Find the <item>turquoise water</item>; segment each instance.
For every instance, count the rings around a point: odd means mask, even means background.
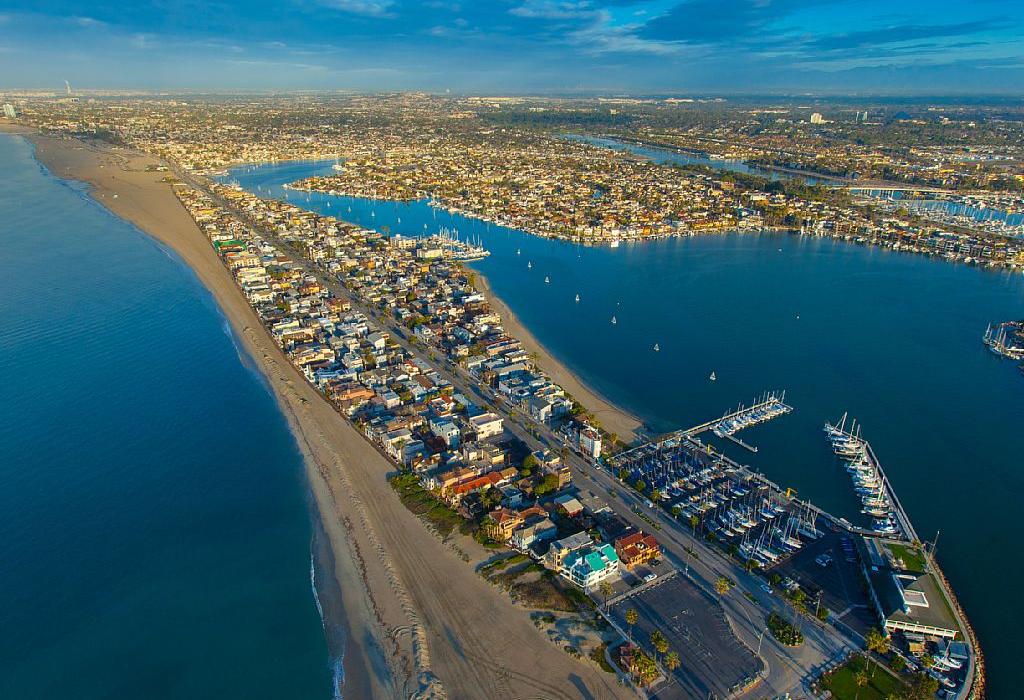
[[[859,419],[922,537],[931,539],[940,528],[939,557],[977,629],[987,656],[993,698],[1013,697],[1024,680],[1024,670],[1017,661],[1024,648],[1017,634],[1024,624],[1024,606],[1013,583],[1024,576],[1024,563],[1016,554],[1024,526],[1017,517],[1024,488],[1024,378],[1013,363],[993,356],[980,342],[988,321],[1024,317],[1024,277],[830,240],[779,234],[730,234],[594,248],[548,240],[434,209],[422,201],[403,204],[285,191],[279,185],[332,170],[330,162],[237,168],[228,178],[264,196],[286,198],[303,207],[408,236],[453,227],[464,236],[479,236],[493,255],[475,265],[540,341],[592,386],[660,431],[699,423],[767,389],[786,389],[795,413],[743,433],[743,439],[761,448],[757,455],[730,449],[732,455],[831,511],[854,518],[859,508],[846,473],[834,460],[820,427],[847,411]]]
[[[178,259],[91,200],[81,187],[52,177],[36,163],[26,140],[0,134],[0,160],[5,166],[0,188],[0,383],[4,388],[0,432],[0,697],[13,699],[206,698],[330,698],[333,674],[310,580],[311,521],[301,457],[268,389],[240,356],[211,297]]]

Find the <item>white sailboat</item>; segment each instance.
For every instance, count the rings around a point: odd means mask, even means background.
[[[611,319],[611,323],[614,325],[617,324],[617,318],[613,315]]]
[[[550,278],[547,276],[546,276],[544,281],[546,284],[550,284]]]
[[[716,374],[713,370],[710,375],[709,380],[713,382],[717,380]]]
[[[532,269],[532,261],[531,261],[529,262],[528,263],[528,269]]]
[[[578,294],[576,294],[575,301],[576,303],[580,303],[580,295]]]
[[[655,352],[659,352],[660,351],[660,347],[658,343],[655,343],[653,349]]]

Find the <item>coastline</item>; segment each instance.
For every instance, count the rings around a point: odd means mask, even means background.
[[[515,697],[540,692],[550,697],[614,697],[627,695],[606,673],[550,647],[525,610],[514,605],[505,594],[491,586],[403,506],[385,478],[393,467],[303,379],[260,326],[260,322],[205,238],[174,195],[164,173],[144,169],[160,162],[156,158],[125,149],[37,135],[34,130],[0,125],[0,130],[26,136],[36,145],[36,156],[55,176],[88,182],[94,199],[174,251],[210,291],[239,341],[268,381],[305,458],[309,483],[330,550],[335,566],[325,573],[332,575],[345,602],[322,600],[325,617],[342,610],[348,635],[344,645],[344,696],[361,698],[394,697]]]
[[[500,317],[507,333],[520,341],[527,352],[535,355],[538,366],[557,384],[593,414],[606,432],[616,434],[621,441],[628,444],[638,437],[645,426],[640,419],[617,406],[592,389],[547,350],[520,321],[508,305],[495,294],[486,277],[474,268],[470,268],[475,276],[476,288],[484,294]]]

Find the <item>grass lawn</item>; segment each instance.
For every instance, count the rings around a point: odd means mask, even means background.
[[[835,671],[823,682],[823,686],[832,692],[834,699],[839,700],[884,700],[891,694],[898,694],[906,688],[903,683],[877,664],[860,656],[856,656],[845,665]],[[865,667],[870,680],[866,686],[858,688],[855,682],[855,674]]]
[[[925,572],[925,559],[919,548],[906,545],[893,543],[887,546],[897,560],[902,560],[904,566],[906,570],[917,573],[921,573]]]

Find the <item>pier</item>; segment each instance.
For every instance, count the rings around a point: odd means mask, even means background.
[[[842,421],[835,425],[826,425],[826,431],[829,435],[859,446],[860,457],[877,476],[888,503],[890,513],[902,538],[912,543],[920,541],[914,528],[881,464],[868,441],[859,435],[845,428],[846,414]],[[891,533],[853,527],[858,533],[873,536],[886,535],[892,537]],[[840,455],[843,459],[856,461],[857,457],[844,457]]]

